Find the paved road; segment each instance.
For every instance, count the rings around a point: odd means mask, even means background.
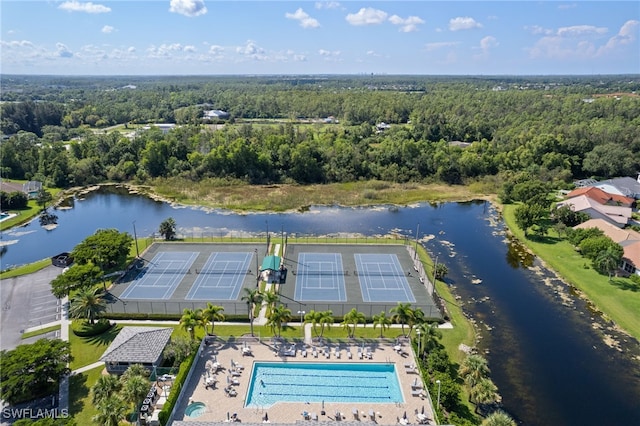
[[[54,322],[60,319],[60,301],[53,296],[50,290],[50,282],[62,272],[61,268],[49,266],[39,271],[28,275],[0,280],[0,350],[9,350],[24,342],[21,338],[23,330]]]

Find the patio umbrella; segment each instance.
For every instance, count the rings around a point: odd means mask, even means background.
[[[403,415],[403,417],[406,421],[407,418],[407,415],[406,410]]]
[[[323,411],[325,408],[325,403],[323,399],[322,401],[322,404],[321,407]]]
[[[227,421],[231,420],[230,419],[230,414],[231,413],[227,412]]]
[[[269,413],[265,412],[264,419],[264,421],[268,421],[268,414]]]
[[[424,404],[421,409],[421,414],[423,414],[424,416],[425,412]]]
[[[417,386],[418,379],[416,378],[415,377],[413,385],[416,386]]]

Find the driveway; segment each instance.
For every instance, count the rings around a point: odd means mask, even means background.
[[[20,344],[30,342],[36,339],[30,339],[26,341],[21,341],[21,336],[24,330],[33,327],[54,323],[60,319],[60,301],[51,293],[50,282],[62,272],[62,268],[48,266],[40,271],[22,276],[0,280],[0,350],[11,350]]]

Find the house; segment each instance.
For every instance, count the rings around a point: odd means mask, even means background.
[[[0,183],[0,190],[6,192],[22,192],[26,194],[29,199],[33,199],[37,198],[39,191],[43,189],[42,182],[36,181],[29,181],[23,184],[9,181],[1,180]]]
[[[215,120],[225,120],[230,118],[230,114],[227,112],[220,110],[214,109],[216,110],[210,110],[204,111],[203,117],[204,119]]]
[[[377,133],[380,133],[392,127],[388,124],[384,122],[383,122],[376,124]]]
[[[157,124],[148,125],[143,127],[143,130],[149,130],[152,128],[150,127],[155,127],[161,130],[162,134],[166,134],[168,133],[176,127],[176,124],[172,123],[155,123]]]
[[[599,182],[595,186],[611,194],[618,194],[638,200],[640,199],[640,173],[638,178],[634,179],[630,177],[624,177],[611,179]]]
[[[123,374],[131,364],[141,364],[150,371],[161,364],[163,351],[170,339],[173,329],[166,327],[147,327],[125,326],[116,337],[111,344],[106,350],[99,360],[104,362],[108,373],[117,374]]]
[[[616,226],[622,228],[628,224],[631,218],[632,211],[631,207],[613,206],[601,204],[598,202],[585,195],[579,195],[579,196],[567,199],[556,204],[557,208],[567,205],[577,212],[583,212],[587,214],[593,219],[603,219]]]
[[[575,189],[567,194],[566,198],[571,198],[584,195],[597,202],[603,205],[631,207],[635,201],[635,199],[614,193],[612,194],[606,192],[600,188],[592,186]]]
[[[624,250],[621,267],[627,273],[640,275],[640,233],[632,230],[621,229],[602,219],[592,219],[574,227],[574,229],[581,229],[596,228],[602,230],[605,236],[609,237],[615,242],[621,245]]]

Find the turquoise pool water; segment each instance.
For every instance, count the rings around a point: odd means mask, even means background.
[[[279,402],[342,402],[395,403],[404,402],[394,364],[360,363],[300,363],[256,362],[253,367],[245,406],[267,407]]]
[[[200,402],[193,402],[187,406],[185,410],[185,414],[186,416],[191,418],[195,418],[199,417],[204,414],[206,410],[206,406],[204,403]]]

